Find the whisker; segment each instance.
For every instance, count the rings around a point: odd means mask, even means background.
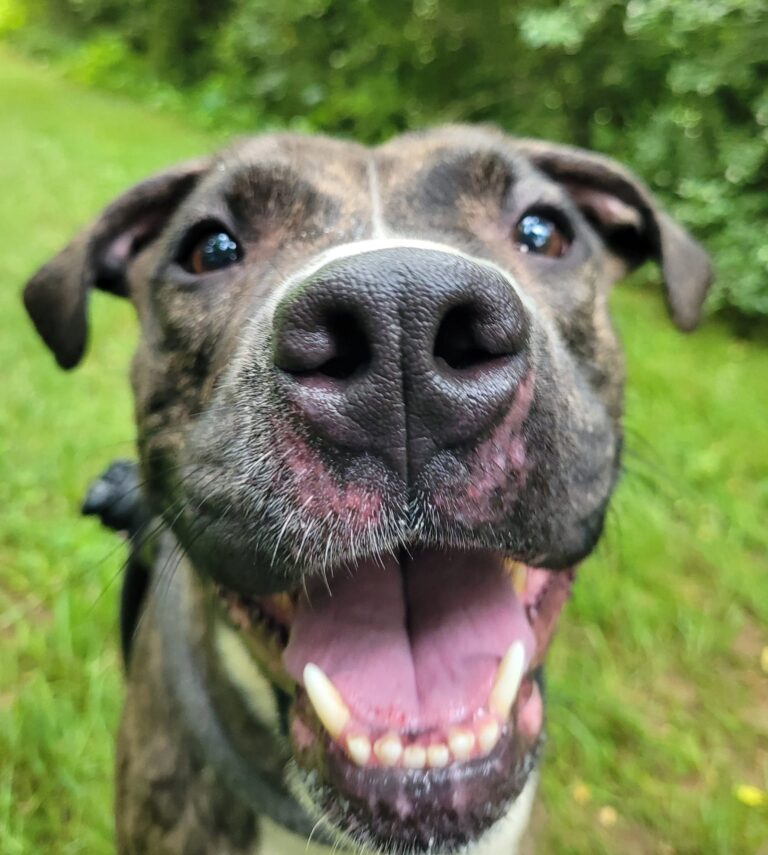
[[[169,504],[164,511],[154,518],[154,522],[143,529],[138,533],[122,539],[102,558],[93,566],[97,568],[114,555],[117,550],[123,547],[128,546],[128,555],[103,586],[101,590],[91,605],[91,611],[95,608],[118,579],[122,577],[128,566],[132,556],[138,553],[168,525],[166,516],[175,510],[183,500],[182,506],[176,515],[171,525],[175,524],[189,503],[181,497]],[[191,479],[187,478],[181,483],[187,483]],[[202,476],[197,482],[202,482]]]

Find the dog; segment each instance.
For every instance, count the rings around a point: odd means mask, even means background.
[[[580,564],[597,543],[621,462],[623,363],[608,311],[608,292],[627,271],[650,259],[660,263],[670,317],[684,331],[696,327],[712,273],[705,251],[660,208],[639,179],[610,159],[574,147],[508,136],[493,128],[454,126],[402,135],[374,149],[319,136],[269,135],[243,139],[215,156],[181,164],[130,188],[28,282],[23,297],[36,329],[64,369],[78,364],[86,348],[88,295],[93,287],[131,299],[139,316],[141,337],[130,369],[138,430],[142,537],[135,537],[122,609],[128,690],[118,740],[116,818],[120,853],[243,853],[340,852],[510,854],[520,845],[534,797],[544,725],[541,665]]]

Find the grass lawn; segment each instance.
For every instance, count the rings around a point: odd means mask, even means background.
[[[536,819],[540,853],[768,854],[768,536],[768,348],[735,339],[716,322],[685,338],[667,323],[658,289],[632,285],[616,291],[615,310],[629,356],[627,469],[599,553],[585,564],[549,661],[550,734]],[[82,367],[68,376],[56,370],[23,314],[18,292],[25,278],[118,191],[158,167],[214,147],[212,140],[170,119],[59,80],[50,71],[0,51],[0,178],[4,199],[0,221],[8,245],[0,258],[3,285],[0,294],[0,642],[0,853],[110,853],[113,741],[123,691],[116,647],[116,606],[122,550],[114,538],[77,514],[85,486],[112,458],[132,455],[132,426],[126,372],[136,330],[129,306],[103,295],[93,296],[91,351]]]

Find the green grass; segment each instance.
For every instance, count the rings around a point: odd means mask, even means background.
[[[629,357],[627,474],[620,487],[604,543],[584,568],[549,662],[550,734],[537,819],[541,853],[764,853],[768,835],[768,807],[749,807],[735,796],[742,783],[768,790],[768,678],[759,661],[768,640],[768,349],[733,338],[715,322],[688,338],[675,332],[665,318],[659,294],[634,285],[617,290],[614,305]],[[0,51],[0,183],[3,193],[0,311],[0,389],[0,853],[110,853],[113,741],[123,692],[116,646],[116,600],[122,548],[93,522],[77,516],[86,483],[113,457],[132,455],[131,409],[126,372],[136,330],[129,306],[97,294],[92,301],[92,346],[84,366],[69,376],[57,371],[23,315],[18,292],[26,277],[119,190],[156,168],[212,147],[214,142],[166,118],[58,80],[51,72]]]

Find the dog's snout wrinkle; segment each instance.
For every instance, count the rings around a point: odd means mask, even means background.
[[[392,247],[331,261],[285,296],[275,312],[274,353],[279,385],[306,424],[332,446],[382,457],[406,483],[417,476],[424,464],[440,449],[474,441],[508,409],[527,368],[529,316],[511,283],[499,271],[463,256],[424,248]]]

